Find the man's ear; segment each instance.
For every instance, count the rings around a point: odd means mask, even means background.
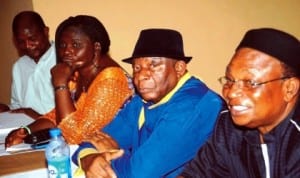
[[[46,28],[45,26],[43,30],[45,37],[46,35],[49,40],[49,27],[46,26]]]
[[[17,50],[19,57],[23,56],[25,53],[23,49],[19,46],[16,38],[15,37],[14,35],[12,38],[12,40],[14,45]]]
[[[285,81],[284,85],[285,95],[285,100],[288,101],[292,100],[292,99],[298,95],[300,86],[300,80],[298,78],[294,77],[291,78]]]
[[[179,77],[183,76],[186,72],[187,68],[187,64],[182,60],[178,60],[177,62],[176,60],[175,66],[175,70],[177,74],[178,78]]]

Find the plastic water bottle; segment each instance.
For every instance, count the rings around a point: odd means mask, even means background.
[[[45,150],[46,158],[48,166],[48,172],[49,178],[71,178],[71,174],[70,155],[70,149],[68,145],[65,141],[61,134],[61,130],[58,128],[54,128],[49,131],[51,137],[50,141]]]

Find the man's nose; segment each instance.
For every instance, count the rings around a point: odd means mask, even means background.
[[[30,40],[26,40],[25,45],[26,49],[30,49],[34,47],[34,45]]]
[[[150,78],[150,71],[148,69],[142,68],[139,73],[138,76],[138,80],[146,80]]]

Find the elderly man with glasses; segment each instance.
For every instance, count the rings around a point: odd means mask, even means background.
[[[269,178],[300,177],[300,115],[299,94],[300,82],[299,78],[300,74],[300,44],[298,39],[287,33],[279,30],[268,28],[254,29],[248,31],[238,46],[236,51],[226,69],[225,76],[220,78],[219,81],[223,87],[222,93],[227,103],[228,109],[223,111],[219,119],[212,136],[199,151],[196,156],[185,168],[180,177],[207,177],[211,178],[215,177],[248,178]]]

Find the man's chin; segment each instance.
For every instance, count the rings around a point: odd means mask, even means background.
[[[28,52],[28,50],[25,54],[31,58],[36,60],[37,59],[38,59],[43,55],[39,53],[40,52],[34,51],[32,51]]]
[[[232,119],[235,125],[240,126],[244,126],[248,125],[249,121],[247,117],[232,117]]]
[[[141,94],[141,95],[143,99],[144,100],[148,102],[152,102],[156,101],[156,97],[151,94],[152,93],[145,93]]]

